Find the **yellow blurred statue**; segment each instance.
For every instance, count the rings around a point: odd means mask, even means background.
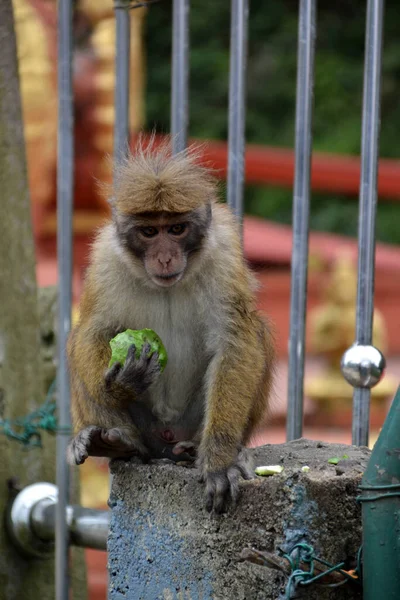
[[[305,390],[306,396],[321,404],[334,403],[336,407],[346,405],[351,405],[353,390],[352,386],[346,382],[341,373],[340,366],[341,359],[344,353],[355,341],[356,304],[357,286],[357,272],[352,259],[348,254],[341,254],[335,261],[330,279],[323,293],[325,298],[322,304],[312,311],[309,317],[310,329],[310,345],[312,353],[324,358],[326,363],[322,372],[306,381]],[[387,346],[386,337],[386,327],[381,313],[375,308],[373,324],[373,345],[384,353]],[[396,389],[396,382],[386,375],[378,385],[371,390],[371,400],[382,401],[387,399],[393,395]]]

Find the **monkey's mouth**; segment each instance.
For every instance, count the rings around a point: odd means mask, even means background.
[[[155,275],[155,273],[152,277],[153,281],[158,285],[162,287],[169,287],[173,285],[178,281],[180,280],[182,276],[182,272],[177,272],[179,273],[175,273],[166,275]]]

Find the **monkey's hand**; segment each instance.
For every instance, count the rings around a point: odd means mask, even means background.
[[[67,452],[67,460],[70,465],[79,465],[84,463],[86,459],[90,456],[113,458],[123,458],[138,455],[145,457],[146,451],[140,441],[131,436],[128,431],[121,428],[116,428],[106,429],[95,426],[89,426],[79,432],[69,445]]]
[[[206,510],[210,513],[213,509],[216,514],[220,514],[226,511],[229,505],[235,506],[239,495],[239,481],[240,477],[246,480],[254,479],[254,475],[248,454],[245,449],[242,449],[235,462],[226,468],[214,471],[209,469],[207,470],[202,466],[206,463],[200,459],[198,465],[201,470],[201,481],[205,483],[206,489]]]
[[[120,363],[116,363],[106,372],[105,379],[106,390],[112,390],[115,385],[121,387],[137,396],[142,395],[157,378],[161,371],[161,367],[159,363],[159,356],[156,351],[149,357],[150,348],[150,344],[146,343],[143,347],[139,358],[135,357],[136,349],[135,345],[131,345],[128,351],[124,367]]]

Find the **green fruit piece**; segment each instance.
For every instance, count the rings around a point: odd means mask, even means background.
[[[165,369],[168,359],[166,350],[162,341],[158,335],[153,330],[149,329],[135,330],[127,329],[109,341],[112,352],[111,358],[109,363],[109,367],[118,362],[124,365],[128,350],[132,344],[136,347],[135,357],[139,358],[143,347],[147,342],[150,346],[149,357],[155,352],[157,352],[159,356],[159,362],[161,369],[161,373]]]
[[[265,466],[260,466],[256,467],[255,472],[257,475],[264,476],[271,476],[273,475],[282,473],[284,469],[284,467],[280,465],[269,465]]]

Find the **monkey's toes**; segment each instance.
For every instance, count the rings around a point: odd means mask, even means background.
[[[206,484],[206,508],[208,512],[214,511],[217,515],[226,512],[230,504],[233,508],[237,503],[239,495],[239,482],[240,478],[247,480],[253,479],[254,475],[248,453],[244,448],[239,454],[235,463],[225,470],[221,470],[216,472],[208,472],[203,475],[203,479]]]
[[[101,428],[96,426],[90,426],[80,431],[70,443],[67,450],[67,460],[70,465],[82,465],[88,457],[94,441],[101,434]]]
[[[113,429],[103,429],[101,432],[101,438],[103,442],[113,445],[119,444],[123,442],[120,429],[115,428],[111,428]]]
[[[174,445],[172,449],[172,453],[175,455],[180,455],[184,453],[187,454],[194,459],[196,454],[197,448],[196,444],[194,442],[190,441],[181,441]]]
[[[81,443],[74,440],[68,445],[67,451],[67,461],[71,466],[83,464],[88,457],[88,451],[86,447]]]
[[[205,476],[206,488],[206,509],[209,513],[213,511],[217,514],[221,514],[226,511],[231,500],[236,501],[237,493],[236,489],[232,489],[232,484],[229,479],[226,470],[214,473],[209,473]]]
[[[254,472],[254,468],[248,451],[245,448],[240,451],[237,459],[235,463],[230,469],[237,469],[240,475],[243,479],[248,480],[254,479],[255,475]]]

